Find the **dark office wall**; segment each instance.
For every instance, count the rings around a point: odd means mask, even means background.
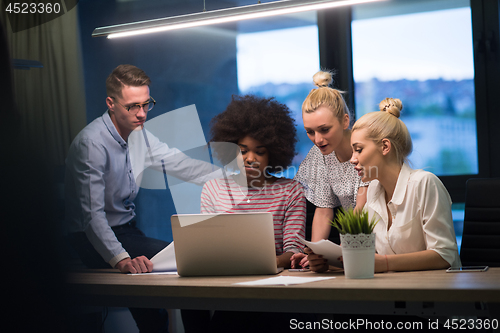
[[[102,115],[106,110],[105,79],[117,65],[125,63],[132,64],[144,70],[150,77],[152,81],[150,92],[158,103],[148,116],[148,120],[169,111],[192,104],[196,106],[207,141],[209,138],[209,122],[212,117],[225,109],[233,94],[238,93],[236,70],[236,35],[231,26],[201,28],[140,36],[111,40],[103,37],[91,38],[92,31],[97,27],[148,19],[184,14],[203,9],[195,7],[202,2],[184,1],[142,1],[119,3],[108,0],[79,1],[79,15],[83,56],[88,122]],[[150,236],[170,240],[170,216],[176,212],[169,191],[142,189],[136,201],[139,226]],[[213,1],[210,5],[223,7],[228,5],[222,1]]]

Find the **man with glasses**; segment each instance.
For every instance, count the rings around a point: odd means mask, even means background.
[[[149,259],[168,245],[167,242],[147,237],[135,226],[135,208],[134,201],[140,186],[136,181],[145,168],[152,167],[186,181],[201,183],[218,175],[211,164],[189,158],[178,150],[161,142],[143,127],[148,114],[156,102],[150,95],[150,78],[140,69],[131,65],[119,65],[109,76],[106,81],[107,96],[106,101],[108,111],[85,127],[77,136],[71,144],[66,161],[66,220],[68,224],[70,241],[78,253],[84,264],[90,268],[117,268],[123,273],[142,273],[151,272],[153,265]],[[154,309],[130,309],[141,332],[167,332],[168,316]]]

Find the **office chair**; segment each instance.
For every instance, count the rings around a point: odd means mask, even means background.
[[[460,255],[463,266],[477,265],[500,266],[500,178],[469,179],[466,184],[466,195],[464,225],[463,232]]]

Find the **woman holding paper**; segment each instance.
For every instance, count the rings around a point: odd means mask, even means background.
[[[364,182],[371,182],[368,188],[366,208],[370,219],[374,217],[379,221],[375,227],[376,239],[375,272],[443,269],[452,266],[460,266],[460,262],[453,225],[451,211],[451,199],[446,189],[438,178],[432,173],[421,170],[414,170],[409,167],[407,159],[412,150],[412,142],[411,137],[405,125],[399,118],[403,106],[400,100],[388,98],[379,103],[380,111],[367,114],[360,118],[353,126],[351,138],[353,153],[351,161]],[[326,271],[329,267],[325,259],[307,249],[309,262],[311,270],[318,272]]]
[[[337,231],[331,227],[329,222],[334,219],[334,211],[339,207],[361,209],[366,201],[366,189],[367,183],[363,182],[358,174],[349,161],[352,155],[352,149],[350,145],[351,132],[349,110],[340,90],[328,87],[333,82],[332,72],[320,71],[313,76],[314,84],[318,87],[311,91],[304,101],[302,107],[302,115],[304,127],[309,138],[315,144],[302,162],[294,179],[298,181],[304,186],[306,199],[316,207],[312,223],[311,234],[311,241],[315,242],[325,239],[329,239],[336,243],[340,242]],[[292,257],[292,267],[302,267],[307,266],[307,260],[303,254],[297,254]]]

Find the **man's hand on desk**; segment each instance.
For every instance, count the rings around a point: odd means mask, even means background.
[[[130,273],[134,274],[151,272],[153,268],[153,264],[146,256],[140,256],[133,259],[129,258],[125,258],[116,264],[115,268],[119,269],[123,273]]]

